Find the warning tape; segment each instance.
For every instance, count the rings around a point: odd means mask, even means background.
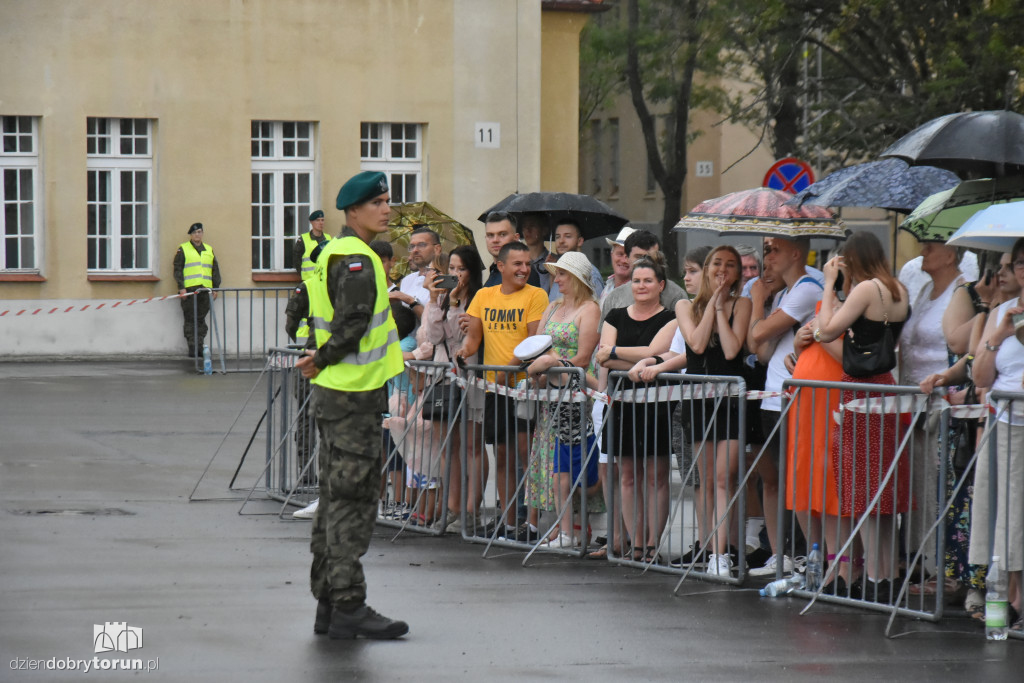
[[[137,304],[144,304],[172,299],[181,299],[191,296],[199,291],[210,291],[208,290],[197,290],[193,292],[189,292],[184,295],[178,294],[167,295],[158,297],[151,297],[143,299],[119,300],[111,304],[107,302],[96,304],[75,305],[64,307],[54,307],[49,309],[41,308],[34,309],[28,308],[18,310],[10,309],[0,311],[0,317],[10,314],[14,317],[25,315],[32,315],[61,313],[82,312],[89,310],[99,310],[105,308],[113,309],[123,305],[127,307]]]
[[[481,390],[499,394],[519,400],[550,402],[566,401],[583,402],[588,398],[609,405],[615,402],[637,403],[733,397],[739,397],[740,393],[732,388],[723,390],[716,385],[698,385],[690,384],[683,386],[644,387],[616,392],[613,396],[589,388],[570,392],[560,389],[549,389],[543,390],[514,387],[485,382],[482,378],[474,378],[472,386]],[[781,396],[782,392],[748,391],[743,394],[745,399],[754,400]],[[449,371],[446,376],[464,389],[470,385],[466,379]]]

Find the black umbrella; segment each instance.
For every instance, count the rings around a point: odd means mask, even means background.
[[[914,165],[929,165],[952,170],[959,174],[976,173],[991,177],[1024,171],[1024,115],[1006,110],[968,112],[945,115],[923,124],[903,137],[879,156],[900,158]]]
[[[505,212],[509,203],[514,199],[519,196],[517,193],[512,193],[507,196],[494,205],[483,212],[477,219],[481,222],[485,222],[488,215],[493,212]]]
[[[485,220],[487,214],[493,211],[503,211],[521,218],[526,215],[531,214],[544,216],[551,225],[561,220],[571,219],[579,224],[584,239],[589,239],[614,233],[627,223],[628,219],[620,215],[604,203],[588,195],[553,192],[535,192],[509,196],[481,215],[480,220]]]
[[[909,166],[902,159],[890,158],[851,166],[841,169],[816,182],[797,194],[788,204],[794,206],[810,205],[834,207],[873,207],[908,213],[920,204],[927,197],[937,192],[954,187],[961,181],[953,172],[929,166]]]

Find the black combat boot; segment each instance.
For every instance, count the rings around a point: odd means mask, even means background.
[[[371,639],[394,639],[406,635],[409,630],[408,624],[402,621],[393,620],[383,616],[365,604],[353,611],[347,612],[335,607],[331,615],[328,634],[331,639],[353,639],[359,636]]]
[[[314,624],[314,633],[319,634],[327,633],[330,625],[333,607],[328,599],[319,599],[317,606],[316,616]]]

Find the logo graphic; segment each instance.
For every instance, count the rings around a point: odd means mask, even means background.
[[[143,647],[143,628],[128,626],[126,622],[107,622],[102,625],[94,623],[94,652],[98,653],[115,651],[126,652]]]

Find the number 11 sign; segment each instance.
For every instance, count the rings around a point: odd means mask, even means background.
[[[496,122],[477,122],[475,125],[474,137],[475,147],[480,148],[500,148],[500,123]]]

